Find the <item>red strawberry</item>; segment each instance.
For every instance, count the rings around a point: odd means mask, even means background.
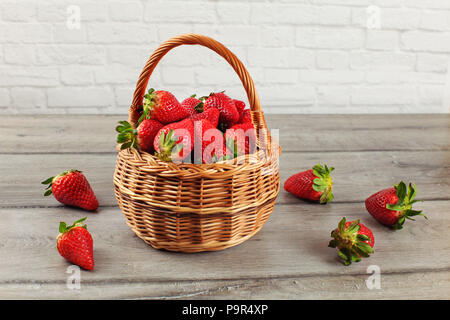
[[[197,109],[201,108],[202,109],[203,109],[203,105],[202,101],[194,97],[196,96],[195,94],[188,98],[187,98],[181,102],[181,107],[186,110],[189,115],[191,116],[197,113]]]
[[[149,116],[153,119],[158,121],[163,124],[167,124],[179,121],[189,116],[189,112],[183,108],[174,95],[167,91],[160,90],[156,92],[152,87],[144,97],[143,106],[143,113],[139,121],[141,121]]]
[[[328,168],[327,165],[323,166],[318,164],[311,169],[303,172],[301,172],[293,175],[287,179],[284,185],[285,190],[300,198],[318,201],[322,204],[325,204],[333,200],[332,188],[333,182],[330,173],[335,169],[332,167]]]
[[[420,200],[414,200],[416,193],[416,186],[413,184],[409,184],[408,191],[405,183],[403,181],[391,188],[382,190],[374,194],[365,200],[366,209],[373,217],[381,223],[397,230],[402,229],[405,219],[413,220],[411,216],[421,215],[427,218],[421,211],[412,210],[412,205]]]
[[[213,154],[217,154],[217,158],[222,157],[223,148],[224,144],[223,136],[222,132],[215,127],[212,123],[205,119],[201,119],[194,122],[195,142],[197,144],[201,143],[201,154],[198,154],[196,158],[202,158],[202,163],[212,163],[206,161],[211,161]],[[199,160],[194,162],[199,163]],[[196,149],[194,153],[198,152]]]
[[[252,123],[251,112],[249,109],[245,109],[247,110],[243,110],[240,118],[238,123],[240,123],[240,124],[249,122]]]
[[[48,184],[47,190],[44,194],[46,197],[53,193],[53,194],[58,201],[64,204],[82,208],[86,210],[93,211],[98,208],[98,201],[89,183],[81,171],[71,169],[73,170],[66,171],[57,176],[48,178],[48,179],[42,182],[42,184]]]
[[[178,162],[186,158],[192,151],[194,144],[194,125],[192,119],[188,118],[179,122],[168,124],[158,131],[154,139],[154,147],[158,158],[164,161]]]
[[[253,154],[256,150],[256,135],[254,127],[252,123],[248,122],[249,123],[237,124],[226,130],[225,136],[227,145],[235,157],[245,154]]]
[[[119,121],[120,125],[116,127],[116,131],[119,132],[117,139],[117,142],[122,144],[121,146],[121,150],[127,148],[134,147],[146,152],[152,153],[154,150],[153,143],[157,132],[164,126],[159,122],[155,120],[145,119],[139,124],[137,129],[135,129],[126,121]]]
[[[240,113],[244,110],[246,106],[245,102],[235,99],[233,99],[233,101],[235,105],[235,106],[239,113]]]
[[[334,239],[329,241],[329,247],[338,248],[338,253],[345,265],[349,265],[353,262],[357,262],[361,261],[361,258],[367,257],[375,251],[373,251],[374,241],[374,237],[371,230],[357,220],[346,222],[345,216],[339,223],[338,228],[331,232],[331,237]]]
[[[239,118],[239,113],[232,99],[222,92],[218,93],[211,93],[209,97],[208,96],[204,102],[204,109],[205,111],[211,108],[217,108],[220,112],[220,123],[224,124],[226,128],[230,128],[233,125],[238,122]]]
[[[205,119],[207,120],[216,127],[218,126],[220,113],[218,109],[214,108],[211,108],[207,110],[200,113],[194,113],[190,118],[194,121]]]
[[[225,144],[221,148],[217,148],[213,150],[207,149],[205,151],[203,155],[203,163],[208,164],[209,164],[230,159],[233,159],[233,156],[231,152]]]
[[[91,235],[87,230],[86,225],[81,223],[87,218],[82,218],[70,226],[66,226],[66,222],[60,222],[59,229],[59,234],[57,238],[57,248],[61,256],[73,263],[87,270],[94,270],[93,247],[93,240]]]

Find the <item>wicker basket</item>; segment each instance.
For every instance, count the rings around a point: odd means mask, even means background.
[[[171,49],[181,45],[202,45],[221,55],[234,69],[240,78],[248,96],[254,125],[257,130],[258,148],[255,154],[241,156],[235,159],[211,164],[177,164],[161,161],[151,154],[133,149],[126,149],[119,152],[114,176],[114,187],[117,200],[126,218],[128,226],[142,239],[154,248],[185,252],[217,251],[239,244],[256,234],[267,220],[273,209],[280,187],[278,165],[279,147],[271,141],[252,79],[241,62],[233,53],[220,43],[208,37],[194,34],[186,34],[172,38],[161,45],[149,58],[138,80],[129,114],[129,121],[135,124],[140,114],[140,108],[150,76],[161,58]]]

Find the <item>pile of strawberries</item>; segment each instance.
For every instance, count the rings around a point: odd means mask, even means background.
[[[402,181],[393,187],[384,189],[375,193],[365,200],[366,209],[372,217],[382,224],[395,230],[401,230],[406,220],[414,220],[413,217],[419,215],[426,217],[421,211],[413,210],[412,205],[420,200],[415,200],[416,192],[416,185],[410,183],[408,186]],[[363,224],[359,220],[347,221],[345,217],[339,223],[337,228],[331,232],[332,239],[329,243],[329,247],[338,249],[338,254],[345,265],[349,265],[353,262],[359,262],[363,258],[368,257],[373,253],[374,241],[374,236],[371,230]],[[295,174],[288,178],[284,185],[284,189],[294,195],[300,198],[325,204],[333,200],[333,182],[330,174],[335,168],[318,164],[311,169]]]
[[[185,99],[180,103],[174,95],[168,91],[149,89],[144,98],[140,117],[134,128],[128,121],[120,121],[116,129],[118,133],[117,143],[121,144],[121,149],[136,148],[141,151],[153,154],[161,160],[166,162],[208,164],[220,161],[232,159],[241,155],[254,153],[256,149],[256,134],[252,121],[250,111],[242,101],[230,98],[224,92],[212,93],[208,96],[198,98],[194,95]]]

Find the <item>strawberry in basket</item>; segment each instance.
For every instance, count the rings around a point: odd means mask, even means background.
[[[149,89],[147,94],[145,94],[143,104],[143,113],[139,121],[141,121],[149,116],[153,119],[163,124],[167,124],[179,121],[186,118],[191,114],[184,108],[183,108],[179,102],[173,94],[167,91],[160,90],[156,91],[153,88]]]
[[[227,145],[235,157],[245,154],[253,154],[256,150],[256,135],[254,127],[251,122],[246,122],[248,123],[237,124],[226,130],[225,137]]]
[[[116,127],[116,131],[119,133],[117,139],[117,143],[121,144],[121,150],[128,148],[136,148],[146,152],[152,153],[154,150],[153,144],[155,136],[158,132],[163,126],[161,123],[155,120],[145,119],[139,124],[137,130],[129,123],[126,121],[119,121],[119,126]]]
[[[222,132],[215,127],[211,122],[205,119],[200,120],[194,121],[195,143],[201,142],[201,155],[203,163],[210,163],[221,160],[224,160],[226,155],[231,156],[227,148],[224,148],[224,141]]]
[[[225,143],[221,147],[215,148],[217,147],[211,148],[207,147],[204,152],[203,155],[203,163],[208,164],[226,160],[233,159],[233,155],[229,148],[227,147]]]
[[[196,94],[194,94],[189,97],[185,99],[181,102],[181,107],[185,110],[186,110],[189,115],[190,116],[191,116],[197,113],[200,108],[203,112],[203,105],[202,101],[196,98]]]
[[[203,111],[200,107],[198,113],[193,113],[195,114],[191,115],[191,120],[196,121],[204,119],[208,120],[214,127],[217,127],[219,123],[220,112],[219,110],[215,108],[211,108],[205,111]]]
[[[229,128],[238,122],[239,118],[239,113],[232,99],[223,92],[217,93],[212,93],[207,97],[205,98],[204,103],[204,112],[211,108],[215,108],[219,110],[220,114],[219,125],[225,129]]]
[[[180,162],[188,156],[190,155],[194,145],[194,124],[192,119],[188,118],[181,121],[169,124],[159,130],[154,139],[154,148],[156,152],[156,156],[160,159],[164,161]]]
[[[249,122],[252,123],[251,114],[250,110],[248,109],[244,110],[242,112],[238,123],[241,124]]]
[[[246,107],[245,102],[241,101],[242,100],[233,99],[233,102],[238,112],[241,113],[244,111],[245,107]]]

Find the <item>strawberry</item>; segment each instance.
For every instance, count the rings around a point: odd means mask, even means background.
[[[256,135],[253,124],[251,122],[247,122],[249,123],[237,124],[226,130],[225,136],[227,145],[235,157],[245,154],[253,154],[256,150]]]
[[[205,151],[203,155],[203,163],[208,164],[209,164],[230,159],[233,159],[233,156],[231,152],[228,147],[224,144],[221,148],[217,148],[213,150],[207,149]]]
[[[195,143],[197,144],[201,143],[201,155],[199,154],[197,158],[202,158],[202,163],[212,163],[206,161],[212,161],[213,155],[217,153],[217,158],[223,157],[223,149],[224,143],[223,136],[222,132],[215,127],[212,123],[205,119],[201,119],[194,122]],[[198,163],[201,161],[196,161],[194,162]]]
[[[245,102],[235,99],[233,99],[233,102],[235,106],[239,113],[243,113],[241,112],[245,109],[246,105]]]
[[[181,102],[181,107],[186,110],[189,115],[190,116],[191,116],[197,113],[198,109],[203,109],[203,102],[195,97],[196,96],[195,94],[187,98]]]
[[[159,130],[154,139],[154,147],[158,158],[164,161],[178,162],[186,158],[192,151],[194,144],[194,124],[192,119],[188,118],[181,121],[169,124]]]
[[[98,207],[98,201],[88,181],[81,171],[72,169],[62,173],[57,176],[48,178],[48,179],[42,182],[42,184],[48,184],[47,189],[44,195],[48,196],[53,193],[53,194],[58,201],[64,204],[77,207],[94,212]]]
[[[245,109],[247,110],[243,110],[242,112],[238,123],[241,124],[249,122],[252,123],[251,112],[249,109]]]
[[[167,124],[179,121],[184,119],[189,116],[189,112],[181,106],[181,105],[174,95],[167,91],[160,90],[156,92],[152,87],[144,97],[143,106],[143,112],[141,117],[138,122],[140,122],[149,116],[153,119],[163,124]]]
[[[226,128],[230,128],[233,125],[238,122],[239,118],[239,113],[232,99],[222,92],[217,93],[211,93],[209,97],[208,96],[204,102],[204,109],[205,111],[211,108],[217,108],[220,112],[220,121]]]
[[[121,150],[128,148],[138,148],[143,151],[151,153],[154,151],[153,142],[154,142],[154,138],[159,130],[164,126],[161,123],[155,120],[145,119],[139,124],[137,129],[134,129],[131,124],[126,121],[119,121],[120,125],[115,128],[118,133],[117,142],[121,144]]]
[[[408,191],[405,183],[402,181],[392,188],[388,188],[380,191],[374,194],[365,200],[365,205],[368,212],[378,221],[383,224],[391,227],[396,230],[401,229],[406,219],[413,220],[412,216],[421,215],[427,218],[421,211],[412,210],[412,205],[420,200],[414,200],[416,193],[416,186],[413,184],[409,184]]]
[[[57,248],[60,255],[69,261],[87,270],[94,270],[93,247],[93,240],[91,235],[88,231],[85,224],[82,224],[86,217],[75,222],[70,226],[66,226],[66,222],[60,222],[59,229],[59,234],[57,238]]]
[[[311,169],[295,174],[288,178],[284,184],[284,189],[297,197],[314,201],[319,201],[322,205],[332,201],[334,197],[333,198],[332,190],[333,182],[330,173],[335,169],[332,167],[328,168],[327,165],[323,166],[318,164]]]
[[[331,232],[331,237],[334,239],[330,241],[328,246],[332,248],[338,248],[338,253],[345,265],[349,265],[353,262],[357,262],[361,261],[361,258],[369,257],[369,255],[373,253],[374,237],[370,229],[364,225],[358,220],[346,222],[345,216],[339,223],[338,228]]]
[[[218,109],[214,108],[211,108],[207,110],[199,113],[194,113],[190,118],[194,121],[205,119],[207,120],[216,127],[218,126],[220,113]]]

